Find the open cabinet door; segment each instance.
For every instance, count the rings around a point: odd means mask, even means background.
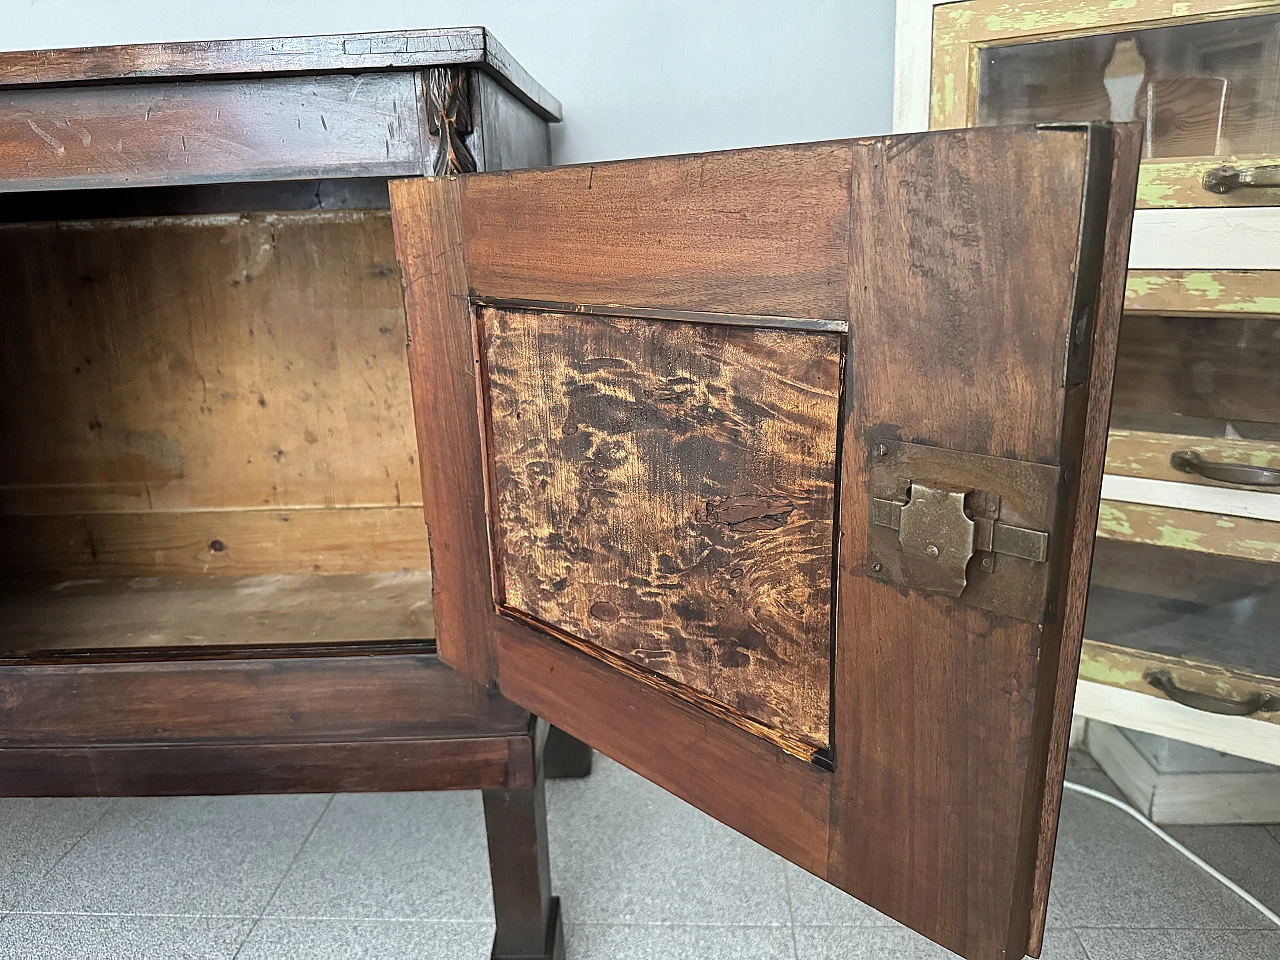
[[[392,183],[392,206],[405,292],[426,516],[431,532],[438,648],[444,660],[783,856],[969,959],[1038,954],[1066,751],[1100,483],[1138,154],[1133,128],[1078,124],[966,130]]]

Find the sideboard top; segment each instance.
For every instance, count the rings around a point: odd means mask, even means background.
[[[535,81],[484,27],[451,28],[316,36],[142,44],[5,52],[0,52],[0,88],[198,77],[241,77],[261,75],[347,73],[453,65],[473,65],[491,75],[545,120],[558,121],[562,116],[560,102]]]

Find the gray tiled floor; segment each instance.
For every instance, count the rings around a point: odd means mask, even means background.
[[[474,793],[130,800],[0,800],[0,960],[78,960],[82,958],[305,960],[372,958],[379,960],[485,960],[491,945],[492,921],[480,801]],[[945,960],[950,954],[787,863],[605,759],[588,780],[550,783],[549,810],[554,882],[564,904],[569,960],[673,960],[677,958],[756,960]],[[1280,960],[1280,932],[1123,814],[1089,797],[1066,795],[1044,958],[1048,960]],[[1172,832],[1275,908],[1280,902],[1280,828],[1200,827]],[[1070,778],[1115,791],[1087,757],[1073,757]]]

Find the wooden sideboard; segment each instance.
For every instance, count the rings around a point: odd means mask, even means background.
[[[1140,144],[1135,125],[1047,123],[535,169],[547,159],[546,127],[557,107],[482,31],[460,31],[21,55],[0,61],[9,82],[0,127],[7,302],[21,305],[3,328],[3,562],[16,574],[0,689],[3,783],[41,792],[396,788],[481,785],[505,868],[494,867],[498,956],[557,955],[558,914],[548,891],[538,758],[582,762],[585,749],[547,750],[525,711],[611,756],[780,855],[972,960],[1040,951],[1102,473]]]
[[[431,566],[406,358],[405,318],[389,210],[387,178],[549,164],[548,124],[560,120],[560,106],[481,28],[61,50],[0,54],[0,450],[0,794],[56,796],[483,789],[496,912],[495,958],[562,956],[560,910],[550,891],[542,775],[585,776],[591,750],[442,663],[435,653]]]

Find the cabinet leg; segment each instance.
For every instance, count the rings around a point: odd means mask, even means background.
[[[492,957],[496,960],[564,960],[563,931],[558,898],[551,896],[544,783],[540,770],[533,789],[500,789],[483,791],[483,798],[496,920],[496,930]]]
[[[549,726],[543,753],[545,776],[550,779],[584,778],[591,773],[593,752],[591,747],[554,726]]]

